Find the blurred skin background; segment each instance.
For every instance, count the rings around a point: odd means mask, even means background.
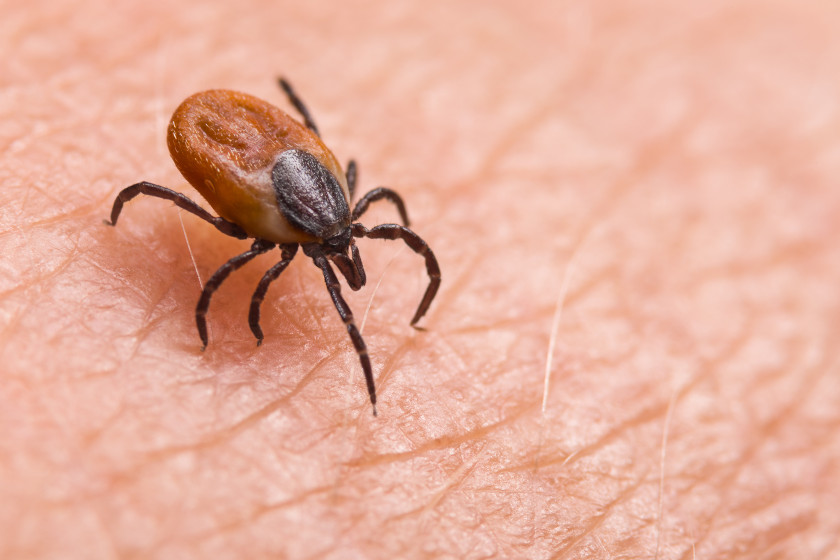
[[[839,283],[840,57],[840,6],[822,2],[564,2],[431,4],[423,2],[177,4],[79,2],[69,5],[35,1],[24,7],[0,3],[0,327],[0,558],[832,558],[838,554],[840,479]],[[280,252],[267,253],[233,275],[215,295],[209,312],[210,346],[202,354],[192,315],[202,285],[219,265],[248,247],[161,200],[136,200],[127,205],[116,229],[102,224],[119,189],[144,179],[202,200],[176,171],[166,150],[165,129],[172,111],[186,96],[209,87],[246,91],[293,113],[275,82],[280,73],[293,82],[338,160],[360,163],[359,193],[384,184],[403,194],[415,229],[433,247],[443,270],[443,286],[419,332],[407,325],[427,282],[422,260],[396,242],[360,241],[369,280],[362,292],[344,291],[370,347],[379,396],[379,418],[372,418],[357,358],[315,266],[301,255],[271,288],[263,308],[264,344],[258,350],[246,322],[250,293]],[[392,207],[380,203],[365,216],[365,225],[398,221]]]

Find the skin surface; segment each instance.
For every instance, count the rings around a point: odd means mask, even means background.
[[[330,558],[836,558],[840,552],[840,214],[839,7],[829,2],[703,2],[360,3],[240,2],[223,6],[190,0],[172,5],[36,2],[0,7],[0,228],[0,558]],[[137,199],[126,206],[117,229],[102,225],[118,190],[143,178],[197,197],[166,154],[166,126],[174,108],[191,93],[217,87],[248,92],[292,112],[274,79],[287,75],[311,109],[325,141],[342,163],[354,156],[360,164],[359,193],[384,184],[404,195],[415,229],[434,248],[444,274],[441,290],[419,332],[407,326],[427,281],[421,259],[396,242],[359,241],[370,281],[364,290],[344,293],[364,328],[379,391],[379,418],[372,418],[358,361],[316,268],[300,254],[270,290],[262,310],[266,341],[258,349],[246,323],[249,297],[264,271],[281,257],[277,250],[250,262],[217,291],[209,311],[210,345],[202,354],[192,317],[201,285],[221,263],[249,247],[161,200]],[[379,202],[363,220],[367,226],[398,220],[393,207]]]

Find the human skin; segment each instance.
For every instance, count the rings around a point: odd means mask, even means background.
[[[839,41],[840,10],[824,2],[514,3],[335,3],[125,4],[115,8],[88,1],[65,7],[43,1],[0,13],[0,329],[0,558],[733,558],[833,558],[840,554],[840,371],[840,260]],[[372,416],[358,360],[316,268],[301,254],[270,290],[263,309],[264,344],[258,349],[247,325],[249,295],[280,252],[265,254],[230,277],[211,301],[209,347],[202,353],[193,317],[201,286],[219,265],[248,247],[162,200],[138,198],[126,205],[116,229],[103,224],[118,190],[141,179],[163,184],[204,203],[179,175],[167,154],[164,135],[169,115],[186,95],[213,87],[243,90],[292,111],[273,79],[281,72],[296,85],[337,158],[360,163],[360,193],[384,184],[404,195],[415,230],[431,244],[443,269],[443,287],[418,331],[408,325],[427,281],[422,260],[396,242],[360,241],[369,286],[355,294],[344,288],[370,349],[379,396],[379,417]],[[379,202],[362,221],[369,226],[398,219],[392,207]]]

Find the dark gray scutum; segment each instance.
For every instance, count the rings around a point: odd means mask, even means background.
[[[303,231],[320,239],[327,239],[334,236],[350,224],[350,211],[342,189],[335,177],[311,154],[300,150],[289,150],[281,154],[272,171],[272,182],[280,211],[292,225]]]

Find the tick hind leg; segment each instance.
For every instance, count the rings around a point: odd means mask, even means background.
[[[211,277],[205,285],[198,303],[196,309],[195,315],[197,327],[202,344],[202,350],[205,349],[208,343],[208,337],[206,323],[206,314],[208,310],[211,298],[213,294],[230,274],[257,256],[273,248],[275,244],[266,240],[256,239],[253,243],[251,249],[239,255],[232,258],[220,267]]]
[[[373,411],[373,416],[377,416],[376,403],[376,393],[371,364],[366,345],[354,321],[353,313],[341,294],[341,289],[337,278],[321,248],[316,243],[304,244],[303,249],[306,255],[312,258],[315,265],[321,269],[328,290],[335,306],[347,329],[349,335],[361,362]]]
[[[244,239],[249,237],[241,227],[220,217],[213,216],[196,203],[182,194],[162,186],[144,181],[125,188],[117,195],[112,208],[109,225],[115,226],[122,210],[124,203],[142,194],[172,201],[179,207],[214,225],[219,231],[235,238]]]
[[[252,296],[249,313],[249,325],[253,333],[257,340],[257,346],[261,345],[264,337],[263,332],[260,326],[260,308],[268,289],[270,285],[287,267],[291,262],[295,255],[298,249],[298,244],[285,244],[280,246],[282,253],[282,259],[265,273]]]
[[[278,80],[279,84],[286,94],[289,100],[301,115],[304,119],[305,126],[320,137],[320,134],[309,111],[303,102],[299,97],[288,81],[281,77]]]
[[[354,237],[365,237],[373,239],[383,239],[392,240],[401,239],[416,253],[424,257],[427,271],[430,281],[425,293],[410,324],[415,325],[426,313],[438,290],[441,280],[440,268],[432,251],[426,242],[410,229],[394,224],[384,224],[373,228],[369,230],[360,224],[355,223],[351,226]]]

